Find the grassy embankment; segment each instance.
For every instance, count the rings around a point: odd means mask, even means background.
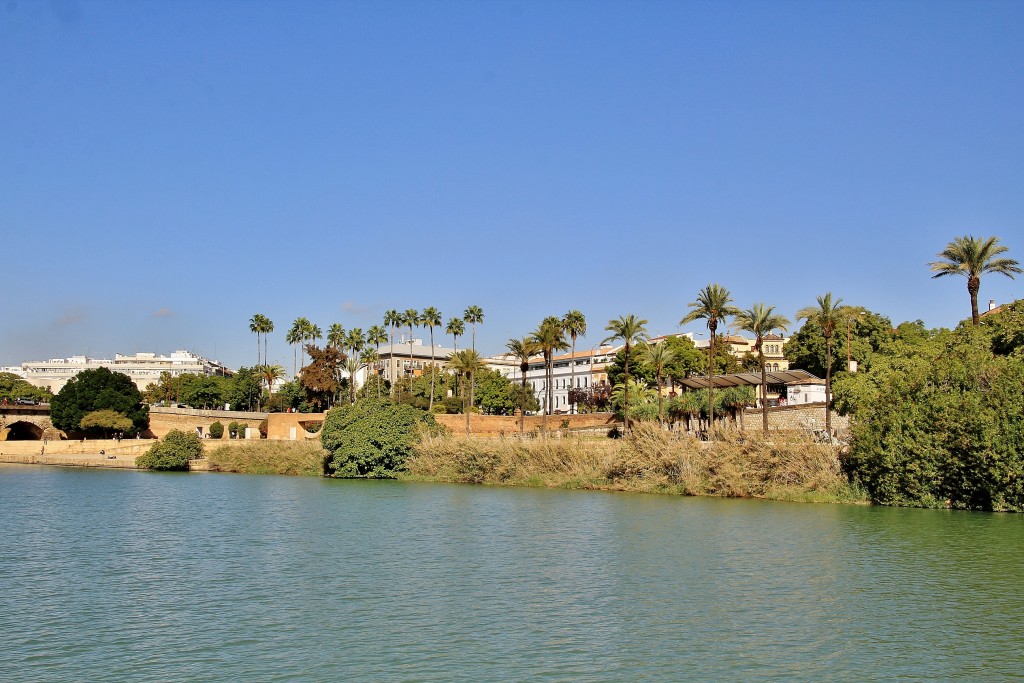
[[[323,475],[323,462],[326,455],[318,440],[292,442],[284,441],[251,440],[241,444],[223,445],[212,449],[206,455],[210,471],[229,472],[252,474],[272,474],[318,476]]]
[[[812,502],[866,502],[866,496],[852,488],[842,473],[836,448],[799,436],[774,433],[769,437],[721,431],[711,443],[659,429],[653,424],[639,424],[627,439],[573,437],[521,440],[517,438],[468,438],[460,435],[423,436],[408,461],[409,479],[515,486],[532,486],[610,490],[689,495],[760,498]]]

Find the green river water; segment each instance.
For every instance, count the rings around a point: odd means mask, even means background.
[[[1003,681],[1024,679],[1024,516],[1012,515],[585,492],[212,474],[178,474],[0,465],[0,681],[919,681]]]

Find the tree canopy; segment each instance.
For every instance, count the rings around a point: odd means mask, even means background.
[[[91,412],[109,409],[122,414],[130,420],[133,426],[125,432],[131,436],[148,428],[149,422],[148,407],[143,404],[141,392],[127,375],[101,367],[83,371],[70,380],[51,401],[51,420],[56,428],[65,431],[78,431],[81,427],[81,419]]]

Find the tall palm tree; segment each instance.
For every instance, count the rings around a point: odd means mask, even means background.
[[[286,343],[293,346],[293,378],[297,377],[298,365],[298,353],[299,347],[303,344],[304,340],[302,330],[300,323],[301,319],[297,319],[293,323],[286,335],[285,339]]]
[[[262,334],[264,326],[263,321],[267,318],[261,314],[257,313],[252,316],[249,322],[249,330],[257,335],[257,366],[263,365],[260,358],[260,335]]]
[[[686,324],[702,319],[706,321],[710,338],[708,372],[709,398],[709,431],[714,425],[714,407],[713,386],[716,333],[719,322],[725,322],[727,318],[735,316],[740,310],[731,304],[732,299],[728,290],[717,284],[710,284],[698,292],[697,300],[688,304],[690,311],[679,323]]]
[[[402,315],[397,309],[390,309],[385,312],[383,322],[390,330],[390,344],[389,371],[388,373],[391,377],[392,385],[391,390],[393,394],[397,385],[396,379],[397,375],[397,366],[394,355],[394,343],[395,329],[402,324]]]
[[[402,316],[402,322],[409,327],[409,358],[408,375],[410,383],[410,394],[411,392],[411,383],[413,375],[413,328],[419,326],[419,312],[415,309],[407,309]]]
[[[629,386],[629,358],[632,345],[644,341],[649,337],[645,326],[648,321],[644,319],[638,319],[633,313],[625,316],[620,316],[619,320],[610,320],[604,330],[611,333],[602,343],[603,344],[619,340],[624,342],[625,361],[624,366],[624,385]],[[624,390],[623,396],[625,401],[624,408],[624,432],[629,433],[629,408],[628,404],[629,392]]]
[[[933,279],[948,275],[964,275],[967,279],[967,286],[971,301],[972,321],[975,326],[979,325],[978,296],[981,275],[988,273],[997,273],[1005,275],[1013,279],[1015,274],[1024,272],[1017,261],[1012,259],[995,257],[1008,251],[1007,247],[998,244],[999,237],[977,238],[970,235],[954,238],[938,256],[946,260],[929,263],[931,270],[936,272]]]
[[[328,327],[327,338],[327,343],[328,347],[341,350],[345,350],[345,343],[347,335],[348,334],[343,326],[339,323],[333,323]]]
[[[458,337],[464,335],[465,329],[465,325],[462,319],[452,317],[448,322],[446,328],[446,333],[453,336],[453,347],[457,352],[457,341]]]
[[[664,344],[644,344],[642,347],[643,357],[645,361],[654,371],[657,383],[658,401],[658,411],[659,425],[664,425],[663,412],[663,397],[662,393],[663,385],[663,377],[668,366],[675,359],[675,355],[671,348]]]
[[[566,313],[562,318],[563,328],[570,338],[571,342],[571,359],[570,363],[571,375],[570,385],[571,391],[576,388],[575,381],[575,351],[576,341],[579,336],[585,336],[587,331],[587,324],[584,314],[578,310],[574,309]],[[570,391],[570,413],[575,413],[575,401],[572,400],[573,395]]]
[[[291,329],[288,335],[292,335],[292,329],[295,333],[293,338],[297,339],[297,343],[299,348],[301,359],[300,368],[305,366],[304,360],[305,356],[305,342],[307,341],[309,329],[313,324],[305,317],[299,317],[294,321]]]
[[[264,348],[264,362],[265,364],[269,363],[267,347],[269,334],[273,332],[275,328],[273,321],[266,316],[262,316],[262,328]]]
[[[756,303],[750,308],[739,312],[735,317],[733,324],[737,329],[755,334],[754,350],[758,353],[758,363],[761,375],[760,390],[762,409],[762,432],[767,436],[768,430],[767,382],[763,348],[763,341],[765,336],[775,329],[785,330],[791,323],[786,317],[775,312],[775,307],[760,303]]]
[[[321,328],[317,325],[306,320],[303,333],[304,340],[310,342],[314,342],[322,338],[323,334]],[[304,363],[304,348],[303,350],[303,365]]]
[[[446,364],[446,368],[458,374],[461,379],[465,378],[471,386],[475,374],[486,367],[477,353],[473,350],[462,350],[452,354]],[[470,424],[470,416],[472,405],[472,399],[469,392],[463,389],[464,402],[464,412],[466,416],[466,433],[468,437],[471,433]]]
[[[439,310],[434,307],[428,307],[424,309],[420,318],[420,324],[429,329],[431,350],[431,383],[429,405],[428,411],[432,411],[434,400],[435,373],[434,370],[435,361],[434,352],[434,327],[438,327],[442,325],[442,316]]]
[[[511,339],[507,342],[506,346],[508,350],[520,363],[522,390],[520,400],[520,434],[524,434],[525,424],[525,409],[527,374],[529,367],[530,359],[538,353],[539,349],[536,343],[530,337],[525,337],[521,339]]]
[[[842,299],[833,300],[831,291],[817,298],[817,306],[808,306],[801,309],[796,313],[797,319],[803,319],[818,326],[821,330],[826,342],[826,369],[825,406],[826,432],[831,436],[831,414],[830,410],[831,398],[832,340],[836,328],[846,320],[849,313],[849,308],[841,306]]]
[[[466,308],[464,312],[464,320],[472,325],[472,350],[475,350],[475,327],[477,323],[482,323],[484,320],[484,312],[479,306],[471,305]]]
[[[547,415],[552,411],[553,395],[553,352],[570,348],[564,337],[565,332],[560,318],[553,316],[548,316],[541,323],[535,331],[528,338],[543,355],[545,364],[545,382],[546,388],[544,409],[542,413],[542,433],[546,436]]]
[[[351,329],[345,339],[344,344],[350,351],[348,355],[350,359],[356,359],[354,371],[350,365],[349,369],[350,399],[353,404],[356,402],[356,373],[359,368],[359,354],[362,350],[365,344],[365,338],[361,328],[356,327]]]
[[[379,376],[380,372],[380,345],[388,340],[387,331],[382,327],[378,325],[373,325],[367,331],[366,343],[374,346],[376,354],[376,359],[374,360],[375,374]],[[377,385],[377,398],[380,398],[380,387],[381,383],[378,376]]]

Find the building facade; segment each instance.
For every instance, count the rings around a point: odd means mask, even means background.
[[[158,382],[161,374],[166,371],[175,377],[182,374],[219,375],[229,375],[233,373],[218,361],[208,359],[185,350],[178,350],[166,356],[148,352],[137,353],[132,355],[116,354],[114,359],[96,359],[85,356],[74,356],[67,358],[24,362],[21,367],[25,379],[32,385],[58,393],[70,379],[85,370],[104,368],[128,375],[139,389],[143,390]]]

